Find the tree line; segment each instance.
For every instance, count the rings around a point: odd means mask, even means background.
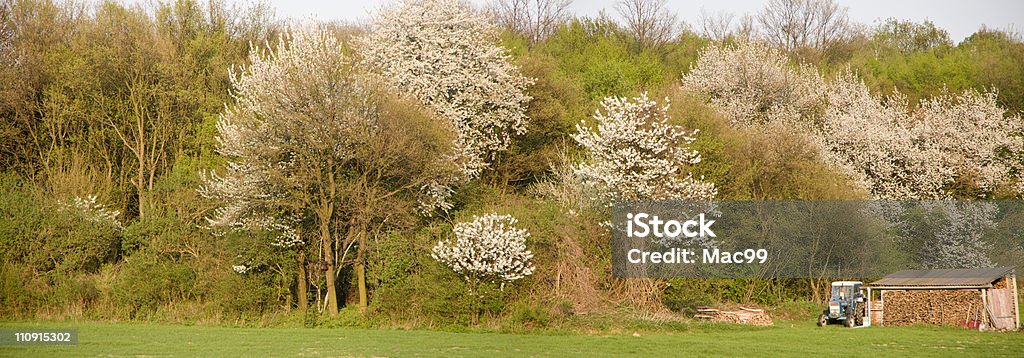
[[[812,296],[809,286],[796,280],[739,280],[687,283],[617,280],[609,276],[602,206],[609,200],[671,198],[764,199],[1019,198],[1022,191],[1021,120],[1024,46],[1018,34],[984,28],[956,46],[935,24],[889,20],[870,28],[851,23],[844,8],[831,1],[770,0],[761,12],[734,23],[728,14],[705,15],[701,32],[683,27],[662,1],[623,0],[614,7],[619,17],[573,18],[565,0],[507,0],[479,10],[457,1],[399,1],[376,13],[368,26],[279,20],[264,6],[183,0],[144,6],[104,2],[91,6],[42,0],[6,0],[0,8],[0,145],[2,177],[3,299],[13,315],[38,315],[44,308],[75,307],[102,317],[175,317],[174,303],[187,303],[213,317],[254,317],[292,308],[338,314],[346,305],[375,308],[379,317],[478,321],[481,312],[497,320],[537,320],[619,304],[651,308],[674,302],[702,300],[708,284],[718,287],[716,300],[774,302]],[[459,242],[460,232],[478,238],[482,217],[517,223],[531,234],[506,235],[519,275],[482,270],[459,276],[457,254],[432,259],[432,248]],[[475,299],[465,292],[490,292]]]

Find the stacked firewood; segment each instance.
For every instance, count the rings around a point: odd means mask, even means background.
[[[886,291],[884,295],[884,325],[889,326],[898,326],[925,323],[941,325],[962,325],[982,321],[985,313],[981,296],[979,290],[968,290],[902,290]]]
[[[1008,281],[1005,276],[994,283],[992,288],[994,289],[998,289],[1007,288],[1008,286]]]
[[[698,308],[698,311],[694,318],[703,320],[762,326],[767,326],[774,325],[771,317],[762,309],[739,306],[738,309],[729,311],[706,307]]]

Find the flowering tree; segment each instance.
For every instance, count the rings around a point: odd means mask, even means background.
[[[473,11],[458,0],[402,0],[395,6],[383,10],[372,20],[373,30],[355,40],[365,65],[392,83],[400,92],[411,94],[452,123],[458,134],[457,142],[464,175],[470,178],[478,176],[495,153],[508,150],[512,135],[525,134],[527,118],[524,109],[531,98],[524,92],[531,80],[519,74],[517,69],[509,63],[508,51],[495,44],[497,30],[486,17]]]
[[[966,182],[974,187],[978,197],[985,197],[1000,189],[1024,194],[1024,125],[1024,121],[1018,116],[1007,116],[1005,110],[999,107],[996,92],[979,93],[973,90],[968,90],[957,96],[947,92],[923,101],[914,113],[914,133],[927,150],[941,153],[942,166],[952,175],[945,182],[957,181]]]
[[[354,70],[341,43],[325,29],[304,27],[287,31],[272,50],[253,50],[248,67],[232,75],[234,104],[228,107],[218,122],[218,152],[228,159],[225,174],[211,176],[203,190],[206,196],[221,200],[224,204],[209,221],[215,226],[273,229],[281,233],[282,242],[302,243],[302,233],[318,238],[326,269],[327,307],[332,315],[338,312],[335,281],[348,248],[356,247],[355,272],[358,279],[360,306],[367,305],[364,264],[368,234],[385,229],[383,223],[401,222],[411,202],[434,203],[421,189],[442,178],[452,175],[456,168],[450,157],[451,128],[412,105],[390,96],[377,85],[375,79]],[[300,253],[300,287],[304,282],[303,257]],[[299,287],[301,305],[305,288]]]
[[[956,201],[954,202],[924,202],[923,206],[933,212],[938,214],[938,230],[922,248],[919,253],[923,266],[929,268],[962,268],[993,267],[993,262],[988,258],[989,245],[984,239],[987,230],[996,226],[995,219],[999,209],[993,202]]]
[[[473,221],[457,223],[454,228],[455,241],[447,240],[438,242],[432,250],[432,257],[463,276],[469,282],[491,281],[510,282],[523,278],[532,274],[535,268],[529,260],[534,256],[526,247],[525,242],[530,235],[526,230],[516,228],[517,220],[511,216],[493,213],[481,216],[474,216]]]
[[[692,70],[682,77],[683,86],[689,90],[710,95],[710,101],[735,125],[756,125],[784,121],[791,125],[803,125],[822,104],[824,84],[817,72],[810,66],[791,66],[786,56],[780,51],[758,42],[741,42],[734,45],[711,45],[702,52]]]
[[[511,216],[493,213],[474,217],[472,221],[457,223],[454,228],[455,240],[439,241],[432,251],[432,257],[463,276],[469,285],[469,294],[475,298],[483,298],[485,295],[480,286],[482,282],[500,283],[502,290],[506,283],[516,281],[532,274],[535,268],[529,260],[534,256],[526,247],[526,240],[530,234],[524,229],[516,228],[517,220]],[[479,300],[474,300],[473,321],[477,323],[480,309]]]
[[[955,197],[983,198],[991,196],[1000,189],[1021,194],[1021,168],[1024,151],[1024,126],[1018,117],[1009,117],[997,106],[995,93],[980,93],[969,90],[958,96],[945,94],[923,101],[914,112],[908,111],[905,99],[898,94],[886,99],[870,94],[866,86],[849,72],[830,83],[827,93],[828,107],[821,121],[822,125],[817,134],[826,158],[865,185],[876,199],[946,199]],[[972,190],[956,193],[949,189],[955,182],[970,186]]]
[[[1019,117],[1009,116],[998,106],[995,93],[980,93],[969,90],[958,96],[946,93],[924,101],[915,109],[909,108],[906,99],[898,93],[887,97],[872,94],[854,74],[847,72],[826,83],[808,66],[791,66],[784,54],[763,44],[747,42],[734,45],[712,45],[702,53],[693,69],[682,77],[684,87],[695,92],[708,94],[711,102],[735,125],[779,125],[804,134],[820,146],[821,158],[840,169],[868,190],[875,199],[940,199],[956,197],[991,197],[998,192],[1024,194],[1022,162],[1024,150],[1024,125]]]
[[[690,147],[695,138],[682,127],[668,124],[668,105],[660,106],[643,94],[633,99],[610,97],[601,102],[604,112],[597,111],[594,116],[596,128],[589,127],[585,121],[577,125],[577,133],[572,138],[586,149],[588,159],[575,170],[589,185],[600,187],[612,198],[629,200],[668,199],[712,199],[716,194],[715,184],[696,179],[687,170],[689,166],[700,162],[700,154]]]
[[[913,124],[902,97],[897,96],[887,100],[872,94],[862,82],[851,74],[847,73],[830,83],[827,93],[828,107],[821,120],[821,127],[814,137],[820,145],[822,156],[826,161],[837,167],[868,190],[875,199],[939,199],[945,197],[943,185],[951,173],[941,165],[941,154],[933,148],[921,148],[912,128]]]

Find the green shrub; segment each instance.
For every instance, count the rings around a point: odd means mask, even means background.
[[[114,261],[117,257],[121,238],[120,224],[97,216],[95,212],[75,207],[70,199],[57,202],[44,197],[25,180],[15,175],[3,174],[0,178],[0,257],[6,261],[25,265],[35,272],[43,273],[56,272],[62,275],[74,272],[96,272],[102,264]]]
[[[277,308],[278,298],[276,294],[273,275],[266,273],[249,273],[245,274],[230,274],[224,277],[216,286],[215,296],[219,310],[224,317],[233,319],[251,317],[258,317],[264,313]]]
[[[112,287],[115,303],[125,308],[130,318],[141,316],[154,312],[157,307],[177,301],[181,301],[193,298],[192,292],[196,279],[195,272],[185,264],[174,260],[160,260],[157,255],[147,252],[140,252],[126,258]]]

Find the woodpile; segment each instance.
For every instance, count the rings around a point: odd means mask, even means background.
[[[979,290],[960,289],[958,290],[901,290],[885,291],[884,296],[884,326],[901,326],[919,323],[925,323],[941,325],[962,325],[983,321],[985,311]]]
[[[739,306],[737,310],[729,311],[706,307],[698,308],[698,313],[693,317],[702,320],[761,326],[772,326],[773,322],[770,316],[762,309]]]
[[[993,289],[1001,289],[1009,287],[1007,277],[1002,277],[1004,278],[1001,278],[993,284]]]

